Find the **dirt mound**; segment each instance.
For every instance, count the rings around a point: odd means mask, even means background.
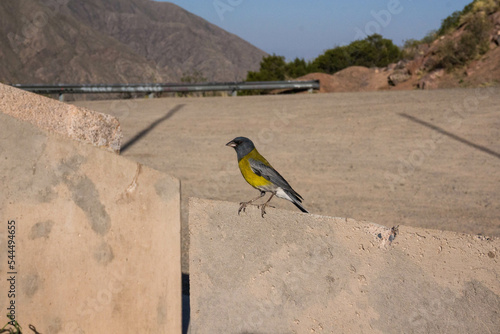
[[[336,92],[357,92],[383,90],[389,89],[387,76],[393,71],[388,69],[368,68],[360,66],[351,66],[332,75],[321,73],[311,73],[297,79],[298,80],[320,80],[320,88],[319,92],[323,93]]]

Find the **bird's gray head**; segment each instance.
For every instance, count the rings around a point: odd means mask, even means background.
[[[231,141],[226,144],[226,146],[229,146],[234,148],[237,153],[238,161],[240,160],[254,149],[255,147],[252,141],[249,139],[245,137],[237,137]]]

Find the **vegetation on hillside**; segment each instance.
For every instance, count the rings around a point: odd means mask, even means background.
[[[464,66],[470,61],[487,52],[489,48],[489,31],[491,28],[491,23],[486,16],[480,13],[477,13],[470,16],[462,34],[456,41],[450,38],[445,39],[442,44],[438,47],[438,60],[431,69],[437,69],[442,68],[448,71],[450,71],[457,67]]]
[[[355,41],[346,46],[341,46],[328,50],[311,62],[307,62],[303,59],[297,58],[290,62],[286,62],[284,56],[279,56],[274,54],[263,58],[260,64],[260,70],[248,72],[246,81],[275,81],[286,80],[300,77],[313,72],[320,72],[332,74],[350,66],[383,67],[391,63],[398,61],[401,57],[401,51],[391,40],[383,38],[381,35],[374,34],[362,40]]]
[[[450,71],[458,67],[461,67],[487,52],[489,48],[489,32],[492,27],[488,15],[500,9],[500,0],[474,0],[460,11],[456,11],[442,21],[440,28],[427,34],[421,41],[412,40],[406,41],[403,50],[404,58],[411,59],[420,44],[429,44],[439,38],[443,38],[443,40],[438,46],[436,58],[428,70],[443,69]],[[452,32],[462,27],[464,31],[459,37],[454,39],[449,37]]]
[[[276,81],[293,79],[314,72],[333,74],[350,66],[383,67],[403,59],[413,60],[417,55],[422,44],[430,45],[437,39],[443,39],[435,45],[435,55],[429,63],[427,70],[444,69],[450,71],[455,68],[463,66],[487,52],[489,48],[489,34],[492,27],[488,15],[500,9],[500,0],[474,0],[460,11],[456,11],[443,20],[439,29],[431,31],[421,40],[410,39],[405,42],[401,49],[391,41],[378,34],[374,34],[363,39],[355,41],[345,46],[340,46],[327,50],[315,59],[309,62],[298,58],[290,62],[286,62],[284,57],[275,54],[262,58],[259,71],[252,71],[247,74],[247,81]],[[458,29],[463,29],[459,35],[451,34]]]
[[[355,41],[346,46],[338,47],[328,50],[322,55],[316,58],[312,63],[312,68],[320,72],[332,74],[350,66],[381,67],[385,67],[391,63],[396,62],[401,58],[401,51],[390,39],[384,39],[380,34],[374,34],[362,40]]]
[[[485,23],[486,16],[500,9],[500,0],[475,0],[465,6],[462,10],[454,12],[446,18],[442,20],[441,25],[439,29],[430,31],[425,37],[420,40],[411,39],[406,41],[403,47],[403,51],[405,58],[411,58],[412,51],[421,44],[429,44],[441,36],[445,36],[461,26],[468,24],[474,25],[474,27],[469,30],[472,34],[481,38],[481,34],[486,30],[492,28]],[[478,32],[478,28],[482,29],[482,32]]]

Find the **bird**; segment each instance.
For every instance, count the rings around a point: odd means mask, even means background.
[[[255,206],[260,207],[262,218],[266,213],[265,208],[274,196],[287,200],[291,202],[304,213],[309,213],[302,204],[303,199],[275,169],[271,165],[257,150],[251,140],[245,137],[237,137],[226,144],[226,146],[233,147],[237,153],[238,165],[241,172],[245,180],[252,186],[261,192],[259,196],[247,202],[241,202],[238,214],[239,215],[241,211],[245,212],[246,207],[255,201],[265,196],[266,192],[271,192],[270,198],[263,204]]]

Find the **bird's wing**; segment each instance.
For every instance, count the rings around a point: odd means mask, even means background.
[[[267,163],[251,158],[248,160],[251,168],[254,173],[258,175],[263,177],[277,186],[283,189],[292,200],[292,202],[296,203],[300,203],[303,199],[288,183],[276,170]],[[302,206],[301,210],[304,208]]]
[[[249,162],[250,166],[253,172],[258,175],[263,177],[274,184],[284,189],[291,190],[292,188],[288,183],[275,169],[261,161],[251,158],[250,157]]]

